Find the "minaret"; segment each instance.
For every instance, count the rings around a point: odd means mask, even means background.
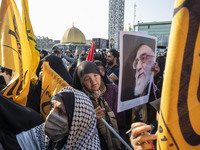
[[[124,27],[124,2],[126,1],[122,0],[109,0],[109,26],[108,33],[109,41],[112,37],[114,40],[114,48],[118,50],[119,50],[119,32],[122,31],[123,31]],[[110,44],[109,45],[110,47]]]

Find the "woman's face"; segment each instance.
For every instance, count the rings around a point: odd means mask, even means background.
[[[68,119],[65,108],[64,103],[60,95],[56,94],[55,98],[56,99],[52,101],[51,106],[51,111],[52,111],[61,117],[65,119]],[[66,130],[68,131],[68,126],[66,126]]]
[[[83,82],[84,86],[90,91],[93,92],[98,91],[101,85],[101,76],[98,74],[92,73],[88,73],[90,74],[85,75]]]

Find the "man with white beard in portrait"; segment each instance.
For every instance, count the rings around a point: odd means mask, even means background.
[[[135,70],[135,85],[133,93],[134,97],[138,97],[147,95],[148,93],[149,86],[154,72],[155,64],[155,56],[154,52],[151,47],[143,43],[138,46],[136,56],[132,64],[133,70]],[[148,118],[147,105],[145,104],[138,106],[133,109],[132,110],[132,120],[134,117],[134,121],[136,122],[138,121],[147,122]]]
[[[119,106],[121,106],[121,110],[127,109],[129,116],[127,119],[128,124],[130,123],[137,122],[152,123],[154,118],[152,119],[154,112],[151,113],[151,109],[148,103],[156,99],[154,97],[157,92],[154,93],[154,87],[151,83],[152,79],[159,71],[158,65],[155,61],[155,50],[157,46],[156,43],[156,38],[152,37],[146,37],[135,35],[130,35],[126,34],[128,35],[123,35],[123,43],[122,47],[123,49],[122,64],[123,68],[121,72],[120,88],[121,92],[120,94],[121,98],[119,102]]]
[[[139,96],[146,95],[148,91],[149,83],[150,83],[153,72],[152,68],[153,68],[154,64],[155,66],[154,59],[155,55],[152,49],[148,46],[144,44],[140,44],[140,47],[139,45],[138,49],[135,60],[134,60],[132,65],[133,69],[135,69],[136,72],[135,75],[136,82],[135,83],[134,96]]]

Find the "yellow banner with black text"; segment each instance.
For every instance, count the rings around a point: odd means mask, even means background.
[[[0,37],[1,41],[0,50],[0,65],[4,67],[6,67],[12,70],[13,70],[14,77],[13,78],[7,87],[3,94],[5,96],[12,99],[16,102],[22,105],[26,105],[27,97],[29,91],[30,81],[32,74],[33,67],[32,62],[33,62],[31,50],[27,39],[26,31],[24,27],[17,7],[14,0],[2,0],[0,12]]]
[[[23,23],[24,27],[26,30],[27,39],[29,43],[31,49],[32,57],[32,62],[33,60],[32,64],[33,68],[32,66],[33,71],[32,69],[32,75],[31,79],[34,80],[35,83],[38,78],[36,75],[36,71],[40,60],[40,55],[39,53],[37,44],[35,35],[34,34],[30,19],[29,14],[28,0],[22,0],[22,11]]]
[[[164,79],[163,88],[161,99],[161,108],[159,120],[158,131],[157,150],[170,150],[174,149],[187,150],[193,150],[200,149],[200,121],[199,117],[200,111],[200,71],[199,67],[200,61],[200,35],[199,31],[200,27],[200,1],[196,0],[176,0],[175,5],[174,14],[172,22],[171,30],[166,62]]]
[[[43,62],[43,67],[42,84],[41,100],[40,107],[40,111],[44,119],[45,118],[46,118],[50,111],[50,101],[53,95],[54,95],[58,92],[63,88],[69,86],[71,86],[62,78],[52,69],[50,67],[48,63],[49,62]]]

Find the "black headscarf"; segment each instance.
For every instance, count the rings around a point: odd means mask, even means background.
[[[23,131],[25,131],[40,124],[44,121],[40,115],[37,112],[30,108],[26,107],[23,106],[1,95],[0,96],[0,131],[2,128],[4,129],[15,134],[17,134]]]
[[[37,69],[37,75],[39,75],[39,73],[41,70],[41,66],[43,62],[44,61],[48,61],[51,68],[61,77],[71,86],[72,86],[72,78],[67,70],[64,65],[61,58],[56,56],[52,54],[45,57],[41,60],[39,65]],[[40,113],[40,108],[41,92],[42,82],[38,80],[38,81],[37,85],[31,85],[28,96],[27,104],[26,106],[31,108],[35,110]]]
[[[66,90],[58,93],[60,94],[65,107],[66,113],[68,118],[69,132],[70,130],[73,116],[75,101],[75,97],[73,92],[69,90]],[[66,142],[67,138],[68,138],[68,134],[67,133],[66,137],[65,137],[60,141],[56,143],[54,143],[51,141],[47,149],[49,150],[56,149],[62,149],[62,148]]]
[[[42,61],[48,61],[51,68],[58,74],[71,86],[72,84],[72,79],[69,73],[65,67],[61,58],[56,56],[52,54],[53,55],[49,55],[43,58]]]
[[[43,58],[48,55],[48,52],[46,50],[41,50],[43,51],[39,52],[45,55],[41,58]]]
[[[69,132],[67,136],[63,139],[60,141],[56,143],[52,143],[45,133],[44,130],[44,124],[42,124],[30,130],[21,133],[16,136],[18,142],[22,150],[23,149],[37,149],[38,147],[41,149],[53,150],[62,149],[66,150],[77,149],[90,149],[99,150],[100,146],[98,134],[96,126],[97,123],[95,111],[91,101],[90,100],[88,96],[82,92],[79,91],[71,87],[64,87],[59,93],[62,97],[64,104],[66,108],[67,114],[69,117],[68,119],[73,121],[70,121]],[[71,115],[72,119],[69,119]]]
[[[63,92],[60,92],[61,96],[62,96],[62,100],[63,100],[66,112],[68,118],[69,128],[71,125],[72,119],[74,110],[75,98],[74,93],[72,91],[68,90],[67,90]]]
[[[78,67],[76,69],[74,74],[73,83],[73,87],[77,89],[82,91],[81,79],[83,78],[85,74],[94,73],[99,74],[101,77],[101,75],[100,71],[98,67],[94,62],[89,61],[85,61],[81,63],[80,63]]]
[[[41,117],[39,113],[38,113],[32,109],[27,107],[25,107],[1,95],[0,96],[0,142],[2,145],[4,149],[20,149],[18,143],[17,143],[15,135],[23,131],[29,130],[30,129],[44,122],[43,118]]]

